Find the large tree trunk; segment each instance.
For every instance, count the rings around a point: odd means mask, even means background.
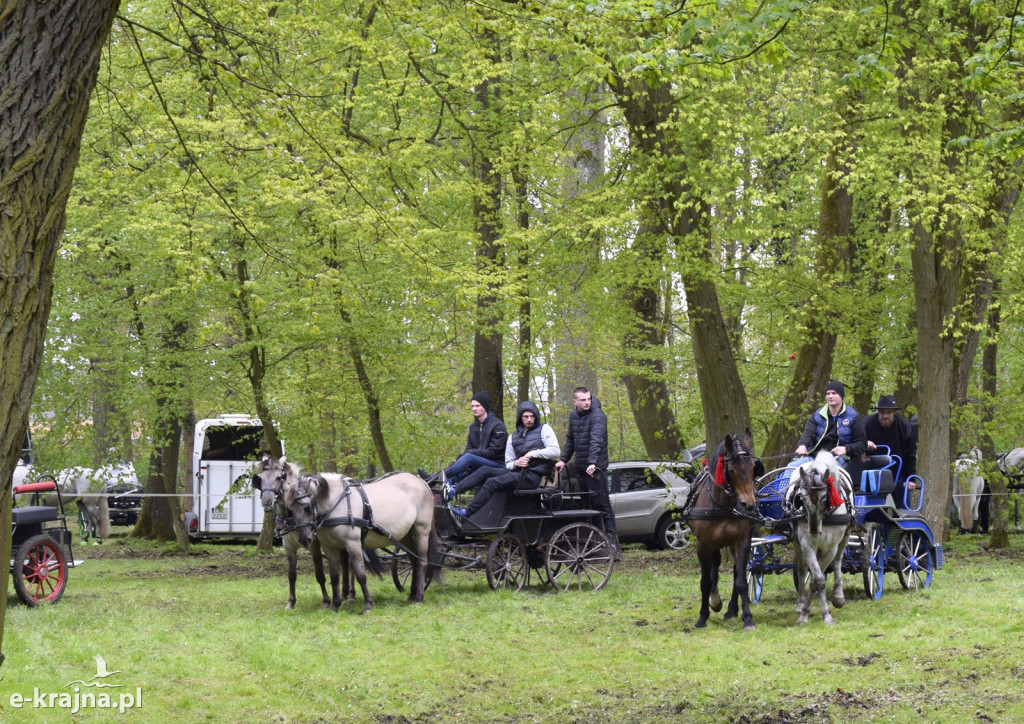
[[[473,207],[477,238],[476,259],[478,273],[486,278],[483,291],[477,295],[472,386],[473,391],[487,390],[492,399],[491,413],[504,420],[503,352],[502,315],[499,304],[497,274],[501,263],[501,223],[500,219],[502,178],[499,170],[495,168],[485,145],[476,155],[474,160],[477,188]],[[498,86],[494,79],[482,81],[477,90],[477,99],[483,114],[488,114],[493,96],[497,98]],[[497,42],[489,32],[487,40],[495,46]]]
[[[815,407],[824,404],[824,388],[830,378],[837,335],[835,324],[830,322],[830,302],[826,294],[832,285],[831,281],[850,261],[849,231],[852,214],[852,198],[844,181],[849,168],[843,159],[846,146],[834,146],[830,148],[822,178],[820,211],[814,273],[822,294],[818,296],[819,303],[807,309],[807,334],[796,356],[794,371],[762,452],[766,457],[791,455],[796,448],[806,418]]]
[[[590,311],[581,293],[585,283],[597,273],[601,265],[601,239],[595,239],[578,254],[574,254],[571,264],[566,273],[566,289],[560,300],[565,306],[561,318],[564,322],[558,326],[552,352],[554,369],[558,371],[553,387],[555,407],[559,413],[566,413],[572,410],[573,390],[579,385],[596,392],[599,388],[599,379],[594,363]],[[571,205],[578,196],[594,187],[603,175],[605,165],[606,115],[603,111],[590,115],[574,114],[570,121],[577,129],[572,138],[572,173],[564,183],[564,193],[567,203]],[[573,109],[597,104],[603,97],[603,89],[597,89],[593,98],[582,98],[567,105]],[[565,438],[567,414],[557,414],[559,440]],[[579,88],[569,88],[569,96],[579,95]]]
[[[28,422],[29,409],[39,369],[51,301],[53,264],[64,228],[66,204],[78,158],[92,90],[95,84],[100,54],[118,6],[118,0],[6,0],[0,8],[0,250],[0,351],[0,556],[0,560],[9,561],[11,544],[11,481]],[[0,566],[0,650],[2,646],[8,586],[9,566]]]

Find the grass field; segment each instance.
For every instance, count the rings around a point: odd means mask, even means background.
[[[707,629],[693,630],[699,603],[699,568],[692,552],[654,552],[631,546],[605,589],[594,593],[559,593],[535,583],[519,594],[491,592],[482,573],[447,572],[444,585],[430,585],[423,605],[409,605],[388,579],[370,581],[377,607],[361,617],[361,603],[334,613],[322,609],[308,559],[301,560],[297,609],[284,611],[287,592],[284,555],[260,556],[252,545],[203,544],[182,555],[151,544],[117,537],[101,546],[78,546],[66,593],[58,604],[31,610],[19,603],[11,588],[4,643],[7,660],[0,672],[0,711],[5,722],[457,722],[671,722],[1024,721],[1022,643],[1024,639],[1024,539],[1015,534],[1011,551],[985,552],[976,536],[957,539],[945,547],[945,565],[926,592],[909,594],[889,575],[881,601],[868,601],[859,576],[847,578],[847,606],[834,611],[838,625],[826,628],[817,615],[806,627],[795,627],[795,596],[790,575],[767,577],[762,602],[753,607],[757,631],[744,634],[741,623],[713,614]],[[115,707],[123,694],[134,698],[124,712],[84,706],[76,713],[60,706],[59,694],[70,696],[96,673],[95,655],[101,655],[119,688],[106,688]],[[36,708],[35,693],[53,695],[52,706]],[[21,707],[12,705],[12,695],[25,697]]]

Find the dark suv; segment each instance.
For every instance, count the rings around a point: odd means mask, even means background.
[[[609,493],[620,541],[625,542],[642,541],[653,547],[679,550],[689,546],[690,534],[688,526],[678,515],[697,473],[697,467],[691,462],[620,461],[610,463],[608,473]]]

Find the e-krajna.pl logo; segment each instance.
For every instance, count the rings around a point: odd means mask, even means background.
[[[39,709],[67,709],[73,714],[85,709],[116,709],[123,714],[129,709],[142,708],[142,692],[140,687],[136,687],[135,692],[107,692],[100,689],[113,688],[124,688],[125,684],[109,683],[105,680],[123,672],[119,671],[108,672],[106,663],[102,656],[95,655],[97,674],[87,681],[83,680],[72,681],[65,685],[64,690],[73,687],[73,691],[45,692],[36,687],[31,695],[16,693],[11,694],[9,702],[12,709],[30,708]]]

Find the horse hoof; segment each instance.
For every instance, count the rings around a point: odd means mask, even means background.
[[[831,626],[835,625],[835,621],[832,617],[828,617],[823,619],[824,624],[827,625]]]
[[[755,624],[752,623],[745,625],[743,630],[746,632],[751,632],[755,630],[756,629]]]
[[[808,621],[809,620],[805,617],[797,618],[796,625],[801,626],[806,625]]]
[[[734,619],[738,615],[734,612],[727,612],[723,617],[723,621],[728,621]]]
[[[699,629],[702,628],[706,627],[707,622],[706,619],[699,619],[696,623],[694,627]]]
[[[833,599],[833,606],[836,608],[842,608],[845,604],[845,598],[840,598],[838,599]]]
[[[709,606],[711,610],[715,612],[719,612],[722,608],[722,601],[721,597],[716,594],[712,594],[709,598]]]

